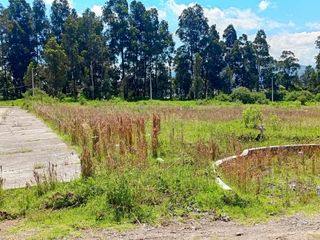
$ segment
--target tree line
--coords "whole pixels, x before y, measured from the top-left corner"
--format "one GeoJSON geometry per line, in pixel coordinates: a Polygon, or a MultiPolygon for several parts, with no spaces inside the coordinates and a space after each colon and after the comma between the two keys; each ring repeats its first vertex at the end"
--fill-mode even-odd
{"type": "MultiPolygon", "coordinates": [[[[235,88],[243,87],[256,92],[263,91],[269,96],[273,91],[276,99],[278,89],[293,90],[306,90],[317,92],[320,86],[320,53],[316,58],[316,67],[308,66],[303,74],[299,76],[299,61],[292,51],[284,50],[278,61],[270,55],[266,34],[263,29],[258,31],[253,41],[249,40],[247,35],[243,34],[239,38],[233,25],[229,25],[220,36],[215,25],[210,26],[201,6],[197,4],[184,10],[178,20],[179,25],[176,33],[182,43],[176,47],[167,21],[160,20],[156,8],[147,9],[140,1],[133,0],[129,5],[127,0],[109,0],[103,7],[103,13],[101,18],[88,8],[80,15],[71,8],[67,0],[53,0],[48,18],[44,0],[34,0],[31,6],[24,0],[9,0],[9,5],[5,8],[0,3],[0,97],[4,99],[20,98],[24,92],[34,86],[43,90],[53,96],[67,96],[76,98],[83,96],[89,99],[109,99],[117,96],[127,100],[150,99],[201,99],[215,96],[220,93],[231,93],[235,88]]],[[[320,37],[316,42],[316,47],[320,50],[320,37]]]]}

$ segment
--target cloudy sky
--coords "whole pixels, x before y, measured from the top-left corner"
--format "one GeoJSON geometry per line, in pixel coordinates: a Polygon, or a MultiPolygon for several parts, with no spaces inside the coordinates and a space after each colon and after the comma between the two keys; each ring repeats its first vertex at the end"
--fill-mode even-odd
{"type": "MultiPolygon", "coordinates": [[[[177,25],[177,18],[186,7],[199,3],[203,6],[205,14],[208,19],[210,24],[216,24],[219,31],[222,32],[228,24],[232,23],[235,27],[239,35],[245,32],[252,39],[258,29],[264,29],[267,34],[269,43],[271,47],[271,53],[274,57],[278,58],[283,50],[292,50],[300,60],[300,64],[307,65],[309,64],[314,65],[314,57],[317,53],[314,42],[320,34],[320,17],[319,13],[320,5],[320,0],[220,0],[161,0],[157,1],[151,0],[141,0],[147,8],[154,7],[158,9],[160,18],[167,20],[169,22],[171,31],[175,32],[177,25]]],[[[101,8],[106,0],[69,0],[73,7],[77,9],[80,14],[85,8],[90,8],[99,15],[101,14],[101,8]]],[[[49,4],[54,0],[44,0],[49,4]]],[[[9,0],[4,0],[5,5],[9,0]]]]}

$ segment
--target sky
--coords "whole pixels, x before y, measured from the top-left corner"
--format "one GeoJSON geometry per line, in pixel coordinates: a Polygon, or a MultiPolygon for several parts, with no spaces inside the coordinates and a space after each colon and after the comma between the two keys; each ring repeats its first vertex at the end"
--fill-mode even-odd
{"type": "MultiPolygon", "coordinates": [[[[151,0],[141,0],[147,8],[156,7],[158,10],[160,18],[168,21],[170,26],[170,31],[174,33],[178,25],[178,17],[184,9],[197,3],[203,6],[205,15],[208,19],[210,25],[216,24],[221,36],[223,31],[231,22],[235,27],[239,35],[243,33],[247,34],[252,41],[258,29],[264,29],[267,35],[270,48],[271,55],[278,59],[283,50],[292,50],[299,59],[301,65],[314,65],[315,61],[314,57],[320,52],[315,48],[315,42],[320,33],[320,17],[319,13],[320,5],[320,0],[197,0],[161,0],[157,1],[151,0]]],[[[89,8],[93,10],[97,15],[101,15],[103,6],[107,0],[69,0],[71,5],[80,13],[89,8]]],[[[45,0],[49,7],[53,0],[45,0]]],[[[9,0],[0,0],[6,6],[9,0]]],[[[174,39],[179,42],[176,35],[174,39]]],[[[32,0],[27,1],[32,3],[32,0]]]]}

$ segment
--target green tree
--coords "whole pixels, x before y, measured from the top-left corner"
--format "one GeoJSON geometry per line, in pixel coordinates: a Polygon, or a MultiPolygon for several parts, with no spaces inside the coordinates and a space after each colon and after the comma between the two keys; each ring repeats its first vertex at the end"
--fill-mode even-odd
{"type": "Polygon", "coordinates": [[[169,85],[168,69],[167,64],[170,59],[174,46],[172,35],[169,31],[168,23],[164,21],[159,22],[157,9],[153,8],[146,11],[146,30],[145,28],[146,36],[145,44],[143,50],[145,55],[146,63],[146,88],[149,93],[149,98],[155,97],[156,98],[162,98],[167,96],[168,94],[170,86],[169,85]]]}
{"type": "Polygon", "coordinates": [[[225,49],[224,50],[224,60],[227,67],[228,68],[223,71],[224,78],[227,82],[225,83],[231,83],[234,88],[234,86],[239,86],[239,76],[236,75],[237,72],[239,72],[238,66],[241,61],[241,53],[239,43],[237,40],[237,33],[233,25],[231,24],[227,26],[227,27],[224,31],[223,36],[225,49]]]}
{"type": "Polygon", "coordinates": [[[232,89],[232,87],[234,84],[234,74],[232,69],[227,65],[222,71],[220,75],[222,84],[221,83],[222,88],[221,89],[222,91],[227,93],[231,93],[232,89]]]}
{"type": "Polygon", "coordinates": [[[204,81],[202,77],[201,78],[202,66],[202,58],[198,52],[195,56],[194,64],[193,68],[192,85],[190,93],[192,99],[199,99],[203,97],[204,83],[204,81]]]}
{"type": "Polygon", "coordinates": [[[8,10],[8,17],[11,26],[8,35],[8,44],[9,48],[8,55],[8,61],[12,74],[14,82],[16,96],[20,98],[21,93],[25,91],[25,87],[23,82],[23,78],[29,64],[31,60],[34,56],[35,42],[33,37],[32,18],[32,13],[30,5],[24,0],[10,0],[8,10]]]}
{"type": "Polygon", "coordinates": [[[280,61],[278,63],[278,68],[280,76],[280,80],[283,85],[285,86],[286,90],[288,90],[293,87],[293,83],[296,78],[297,80],[298,68],[299,70],[300,66],[298,63],[299,60],[297,59],[292,51],[283,51],[280,57],[280,61]]]}
{"type": "Polygon", "coordinates": [[[31,61],[24,76],[24,84],[30,88],[32,87],[32,77],[36,77],[31,75],[34,74],[35,74],[35,70],[37,66],[37,64],[34,60],[32,61],[31,61]]]}
{"type": "Polygon", "coordinates": [[[248,40],[247,35],[243,34],[235,43],[229,54],[229,65],[233,72],[235,81],[234,80],[235,87],[245,87],[250,89],[257,88],[258,82],[258,75],[256,67],[256,60],[252,43],[248,40]]]}
{"type": "Polygon", "coordinates": [[[70,6],[69,5],[68,0],[54,0],[51,7],[51,16],[52,32],[54,36],[55,36],[58,43],[60,44],[62,40],[62,34],[64,31],[64,24],[71,12],[70,6]]]}
{"type": "Polygon", "coordinates": [[[47,84],[47,92],[52,95],[55,96],[62,91],[66,84],[67,80],[67,75],[68,61],[67,56],[63,48],[59,45],[54,37],[51,37],[45,46],[44,51],[44,57],[46,69],[45,68],[45,73],[47,84]]]}
{"type": "Polygon", "coordinates": [[[229,25],[228,25],[226,29],[224,31],[223,36],[224,41],[225,39],[225,44],[227,49],[232,49],[237,39],[237,33],[233,25],[231,24],[229,25]]]}
{"type": "Polygon", "coordinates": [[[4,9],[2,5],[0,3],[0,94],[2,98],[6,100],[14,97],[14,88],[8,60],[9,48],[9,32],[11,27],[11,23],[9,19],[9,14],[8,9],[4,9]]]}
{"type": "Polygon", "coordinates": [[[132,1],[130,5],[129,21],[130,37],[130,43],[128,49],[128,62],[129,74],[126,78],[125,82],[126,84],[124,94],[125,99],[132,99],[143,98],[146,93],[145,85],[146,87],[146,54],[145,50],[146,38],[146,8],[141,2],[137,1],[132,1]]]}
{"type": "MultiPolygon", "coordinates": [[[[108,26],[107,33],[109,39],[108,43],[110,51],[112,62],[116,63],[119,56],[121,63],[120,61],[121,77],[120,75],[122,90],[122,95],[125,90],[124,87],[128,84],[124,83],[126,77],[126,73],[128,66],[126,52],[129,46],[129,40],[130,36],[129,31],[129,9],[127,0],[109,0],[106,4],[103,9],[103,18],[105,22],[108,26]]],[[[116,89],[115,93],[118,93],[117,89],[118,87],[116,83],[112,86],[116,89]]]]}
{"type": "Polygon", "coordinates": [[[50,32],[50,24],[48,19],[46,15],[46,8],[45,4],[43,0],[34,0],[33,3],[32,12],[33,30],[35,41],[36,47],[36,51],[35,51],[37,63],[40,63],[42,58],[43,50],[45,44],[49,36],[50,32]]]}
{"type": "MultiPolygon", "coordinates": [[[[316,59],[316,68],[319,73],[320,69],[320,53],[315,57],[316,59]]],[[[316,44],[316,48],[320,50],[320,36],[319,36],[316,41],[315,44],[316,44]]]]}
{"type": "Polygon", "coordinates": [[[304,90],[308,90],[312,92],[317,92],[318,89],[319,91],[319,82],[317,79],[317,75],[315,69],[310,65],[308,66],[307,66],[304,72],[300,77],[300,81],[301,86],[304,90]]]}
{"type": "Polygon", "coordinates": [[[248,39],[247,35],[243,34],[240,38],[241,43],[242,61],[242,67],[243,65],[242,72],[242,78],[243,86],[248,88],[252,90],[254,89],[259,90],[259,75],[256,63],[257,63],[257,58],[256,56],[254,47],[252,42],[248,40],[248,39]]]}
{"type": "Polygon", "coordinates": [[[174,43],[172,34],[170,33],[169,28],[168,22],[164,21],[161,21],[158,27],[156,36],[155,37],[156,43],[153,49],[159,49],[154,52],[153,62],[154,62],[153,67],[154,77],[150,78],[154,81],[153,86],[153,95],[157,98],[162,99],[169,96],[167,95],[172,95],[172,88],[170,80],[171,76],[171,70],[175,43],[174,43]]]}
{"type": "Polygon", "coordinates": [[[170,61],[173,50],[173,43],[172,36],[169,32],[167,22],[163,21],[159,22],[157,9],[152,8],[147,10],[141,2],[134,1],[130,3],[129,26],[131,39],[127,53],[128,53],[128,68],[130,73],[126,79],[125,97],[133,99],[151,97],[155,96],[156,97],[167,95],[170,90],[168,63],[170,61]]]}
{"type": "Polygon", "coordinates": [[[256,61],[256,67],[258,71],[259,79],[258,91],[260,89],[266,88],[266,77],[268,76],[269,66],[270,68],[270,63],[272,59],[269,53],[269,46],[267,42],[267,37],[264,31],[265,30],[259,30],[257,33],[253,43],[254,51],[255,49],[256,61]]]}
{"type": "MultiPolygon", "coordinates": [[[[176,32],[180,39],[185,45],[190,54],[190,60],[193,67],[194,54],[198,53],[202,54],[206,47],[208,35],[209,28],[208,23],[208,19],[204,15],[203,8],[197,4],[192,7],[185,9],[179,17],[179,23],[177,32],[176,32]]],[[[192,67],[191,67],[191,71],[193,72],[192,67]]]]}
{"type": "Polygon", "coordinates": [[[185,46],[180,46],[177,50],[176,55],[174,59],[174,63],[176,75],[175,80],[175,90],[180,99],[186,99],[190,91],[190,90],[192,83],[192,74],[190,69],[192,68],[192,67],[190,59],[190,53],[186,48],[185,46]]]}
{"type": "Polygon", "coordinates": [[[216,90],[221,90],[225,91],[228,88],[223,81],[221,77],[221,73],[223,69],[226,65],[224,59],[224,49],[223,44],[220,40],[219,34],[217,30],[215,25],[212,25],[209,32],[208,44],[207,48],[205,52],[204,66],[206,74],[206,80],[208,80],[205,87],[205,95],[208,96],[208,90],[212,92],[216,90]]]}
{"type": "Polygon", "coordinates": [[[67,86],[68,90],[72,95],[72,96],[76,98],[78,96],[79,88],[81,88],[81,74],[84,58],[80,55],[79,42],[79,36],[80,38],[79,29],[79,19],[76,13],[74,11],[67,19],[64,25],[64,32],[62,35],[62,46],[68,58],[68,82],[67,86]]]}
{"type": "Polygon", "coordinates": [[[111,87],[109,75],[109,68],[110,63],[108,49],[106,45],[106,39],[103,33],[103,21],[95,15],[95,13],[87,9],[79,20],[79,48],[81,56],[83,59],[83,73],[82,71],[84,92],[87,97],[92,99],[99,98],[110,98],[111,87]]]}

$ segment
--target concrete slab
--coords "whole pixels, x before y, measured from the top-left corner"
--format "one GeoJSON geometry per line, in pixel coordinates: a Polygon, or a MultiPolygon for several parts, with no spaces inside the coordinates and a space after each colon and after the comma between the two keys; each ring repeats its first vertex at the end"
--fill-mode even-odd
{"type": "Polygon", "coordinates": [[[71,149],[50,129],[41,121],[31,114],[24,110],[17,108],[0,108],[0,177],[4,179],[4,189],[24,187],[27,183],[32,185],[35,184],[34,177],[34,169],[41,174],[48,172],[49,163],[57,165],[57,175],[59,181],[70,181],[80,175],[80,160],[76,153],[71,149]]]}

